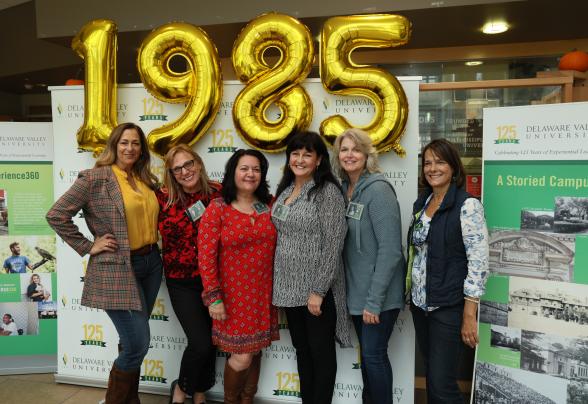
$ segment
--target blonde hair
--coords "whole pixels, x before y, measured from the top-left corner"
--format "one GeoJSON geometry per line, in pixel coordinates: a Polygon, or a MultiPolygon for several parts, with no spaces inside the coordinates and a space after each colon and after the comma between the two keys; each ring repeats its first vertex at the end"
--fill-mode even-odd
{"type": "Polygon", "coordinates": [[[205,195],[210,195],[213,191],[202,158],[186,144],[179,144],[179,145],[172,147],[167,153],[164,160],[164,173],[163,182],[168,194],[168,199],[165,206],[166,209],[178,202],[183,207],[188,199],[183,188],[177,181],[172,171],[172,164],[175,156],[180,152],[184,152],[192,156],[196,164],[200,166],[200,171],[198,183],[200,186],[200,192],[205,195]]]}
{"type": "Polygon", "coordinates": [[[34,283],[33,279],[36,277],[38,277],[40,282],[41,280],[41,279],[40,275],[36,274],[32,274],[30,280],[30,284],[34,283]]]}
{"type": "Polygon", "coordinates": [[[113,129],[109,137],[105,148],[95,163],[95,167],[109,166],[117,162],[117,146],[125,130],[132,129],[138,131],[141,148],[141,153],[138,160],[133,164],[132,169],[133,174],[152,189],[156,189],[158,182],[157,177],[150,171],[150,154],[144,133],[140,127],[133,123],[122,123],[113,129]]]}
{"type": "Polygon", "coordinates": [[[347,138],[353,141],[357,147],[366,157],[366,166],[365,168],[370,174],[375,173],[380,173],[381,171],[378,160],[378,155],[377,151],[373,145],[370,137],[367,132],[357,128],[352,128],[347,130],[337,137],[333,146],[335,152],[333,155],[333,167],[337,174],[342,178],[348,178],[347,174],[340,165],[339,158],[339,154],[341,147],[342,141],[347,138]]]}

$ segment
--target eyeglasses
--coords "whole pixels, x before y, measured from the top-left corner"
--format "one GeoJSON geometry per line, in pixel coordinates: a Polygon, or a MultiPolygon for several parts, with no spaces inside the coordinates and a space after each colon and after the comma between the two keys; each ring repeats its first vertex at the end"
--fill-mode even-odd
{"type": "Polygon", "coordinates": [[[185,162],[183,165],[174,167],[169,170],[175,175],[179,175],[182,173],[182,169],[185,169],[186,171],[190,170],[194,167],[195,163],[194,159],[185,162]]]}

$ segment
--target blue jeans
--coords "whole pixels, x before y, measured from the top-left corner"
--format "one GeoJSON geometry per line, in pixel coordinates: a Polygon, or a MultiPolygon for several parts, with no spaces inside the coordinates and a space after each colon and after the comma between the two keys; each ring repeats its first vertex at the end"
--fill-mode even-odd
{"type": "Polygon", "coordinates": [[[463,317],[463,304],[449,307],[441,307],[433,311],[427,312],[411,304],[411,310],[416,333],[416,339],[423,356],[426,370],[427,402],[431,404],[463,404],[464,400],[457,383],[457,376],[460,355],[463,349],[463,343],[461,337],[461,328],[463,317]]]}
{"type": "Polygon", "coordinates": [[[153,249],[150,253],[141,256],[137,255],[131,257],[132,267],[136,278],[142,305],[142,311],[128,310],[106,310],[118,333],[122,349],[114,363],[117,368],[124,371],[131,371],[140,369],[142,362],[148,351],[150,344],[150,337],[149,318],[155,302],[162,280],[162,262],[158,249],[153,249]]]}
{"type": "Polygon", "coordinates": [[[364,388],[363,389],[363,403],[393,404],[393,375],[391,365],[388,356],[388,343],[400,310],[394,309],[381,312],[379,316],[380,324],[364,324],[362,315],[353,315],[352,320],[359,340],[361,353],[361,369],[364,388]]]}

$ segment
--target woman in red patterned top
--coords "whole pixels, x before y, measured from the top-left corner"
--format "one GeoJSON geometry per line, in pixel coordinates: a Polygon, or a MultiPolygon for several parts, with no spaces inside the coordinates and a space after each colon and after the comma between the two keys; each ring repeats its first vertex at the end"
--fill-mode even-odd
{"type": "Polygon", "coordinates": [[[261,354],[260,349],[269,346],[272,340],[279,340],[277,310],[271,303],[272,295],[272,270],[276,239],[276,231],[270,217],[270,207],[271,197],[266,179],[268,168],[267,159],[258,150],[238,150],[227,162],[223,181],[222,198],[213,200],[202,217],[198,239],[199,261],[204,288],[203,299],[213,320],[212,342],[223,350],[231,354],[225,365],[224,376],[224,403],[229,404],[236,403],[247,404],[252,403],[256,392],[259,375],[261,354]]]}
{"type": "Polygon", "coordinates": [[[183,355],[178,379],[172,383],[170,394],[172,403],[183,403],[187,395],[191,395],[195,404],[205,403],[205,392],[215,384],[215,363],[216,351],[211,338],[211,321],[207,308],[203,304],[201,294],[203,290],[198,263],[197,237],[200,217],[211,200],[220,196],[220,184],[209,181],[202,159],[189,146],[181,144],[172,148],[165,157],[164,188],[157,192],[157,198],[160,206],[159,221],[159,229],[163,243],[163,259],[166,282],[172,306],[187,337],[188,343],[183,355]]]}

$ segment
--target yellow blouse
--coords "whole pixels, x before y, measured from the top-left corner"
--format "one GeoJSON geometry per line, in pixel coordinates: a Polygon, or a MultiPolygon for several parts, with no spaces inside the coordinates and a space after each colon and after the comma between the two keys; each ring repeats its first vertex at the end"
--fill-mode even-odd
{"type": "Polygon", "coordinates": [[[127,173],[113,163],[112,168],[117,180],[122,193],[130,247],[131,250],[137,249],[150,244],[156,243],[158,239],[157,232],[157,224],[159,211],[159,207],[155,193],[137,177],[134,177],[138,191],[134,190],[129,183],[127,173]]]}

